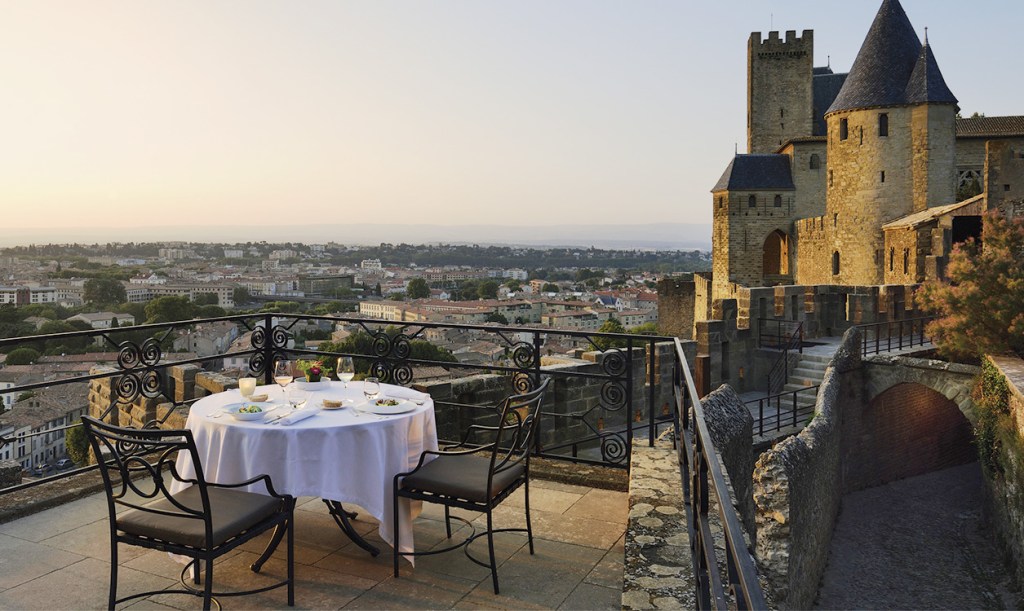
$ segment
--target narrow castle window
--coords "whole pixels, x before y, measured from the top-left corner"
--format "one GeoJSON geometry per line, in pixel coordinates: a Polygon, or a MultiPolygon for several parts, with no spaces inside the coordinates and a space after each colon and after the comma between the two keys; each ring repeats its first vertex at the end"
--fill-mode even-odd
{"type": "Polygon", "coordinates": [[[835,213],[833,215],[833,226],[836,227],[837,227],[838,223],[838,215],[839,214],[835,213]]]}
{"type": "Polygon", "coordinates": [[[780,118],[784,118],[784,108],[780,108],[780,118]]]}
{"type": "Polygon", "coordinates": [[[859,127],[859,145],[863,145],[864,138],[863,133],[863,127],[859,127]]]}
{"type": "Polygon", "coordinates": [[[1008,192],[1009,190],[1010,192],[1011,188],[1010,184],[1004,184],[1004,191],[1008,192]]]}
{"type": "Polygon", "coordinates": [[[834,251],[832,257],[832,275],[839,275],[840,271],[840,255],[838,251],[834,251]]]}
{"type": "Polygon", "coordinates": [[[781,195],[775,195],[774,200],[774,207],[779,208],[783,207],[782,206],[782,199],[781,195]]]}
{"type": "Polygon", "coordinates": [[[885,181],[885,171],[881,171],[880,174],[880,180],[883,184],[885,181]]]}
{"type": "Polygon", "coordinates": [[[848,120],[844,118],[840,120],[839,130],[840,132],[840,140],[846,140],[848,137],[848,120]]]}
{"type": "Polygon", "coordinates": [[[903,273],[908,275],[909,271],[909,257],[910,253],[909,249],[904,249],[903,256],[903,273]]]}
{"type": "Polygon", "coordinates": [[[820,169],[820,157],[816,154],[812,154],[810,157],[810,161],[809,168],[813,170],[816,169],[820,169]]]}
{"type": "Polygon", "coordinates": [[[893,271],[894,270],[894,266],[895,248],[891,246],[890,250],[889,259],[889,271],[893,271]]]}
{"type": "Polygon", "coordinates": [[[887,137],[889,129],[888,114],[886,113],[879,113],[879,121],[878,128],[880,137],[887,137]]]}
{"type": "Polygon", "coordinates": [[[748,198],[748,207],[751,208],[756,208],[756,196],[751,194],[748,198]]]}
{"type": "Polygon", "coordinates": [[[718,205],[720,209],[724,207],[724,197],[719,197],[718,204],[718,205]]]}
{"type": "Polygon", "coordinates": [[[828,185],[829,187],[833,186],[833,171],[829,169],[828,180],[828,185]]]}

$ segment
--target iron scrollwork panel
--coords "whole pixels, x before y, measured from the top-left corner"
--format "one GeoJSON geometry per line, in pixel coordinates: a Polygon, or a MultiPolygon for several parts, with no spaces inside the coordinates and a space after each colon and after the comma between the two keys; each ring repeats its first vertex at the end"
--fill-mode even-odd
{"type": "Polygon", "coordinates": [[[264,375],[268,367],[278,360],[285,357],[290,335],[289,331],[280,325],[276,325],[268,331],[265,326],[258,326],[252,331],[251,343],[256,352],[249,358],[249,370],[255,375],[264,375]],[[268,364],[267,360],[268,353],[270,357],[268,364]]]}

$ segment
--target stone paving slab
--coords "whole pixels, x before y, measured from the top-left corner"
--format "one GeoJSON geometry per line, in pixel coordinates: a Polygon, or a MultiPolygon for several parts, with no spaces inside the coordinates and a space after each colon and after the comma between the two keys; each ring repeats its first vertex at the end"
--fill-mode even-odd
{"type": "MultiPolygon", "coordinates": [[[[617,608],[621,598],[626,494],[534,479],[531,483],[531,511],[535,526],[535,555],[530,555],[524,533],[497,533],[495,537],[501,595],[493,595],[489,571],[470,562],[461,551],[417,558],[416,568],[402,560],[399,579],[392,577],[392,550],[376,536],[377,521],[362,514],[352,524],[383,552],[375,559],[341,535],[320,499],[303,498],[298,501],[296,528],[296,609],[385,608],[437,609],[444,608],[500,609],[617,608]]],[[[109,574],[109,532],[103,496],[95,495],[0,525],[0,609],[105,609],[109,574]]],[[[183,567],[161,552],[120,546],[120,594],[178,587],[177,577],[183,567]]],[[[250,587],[253,582],[278,580],[285,572],[285,552],[280,548],[257,576],[248,569],[269,535],[235,549],[214,566],[217,588],[250,587]]],[[[414,526],[418,551],[446,544],[442,509],[428,504],[414,526]]],[[[200,601],[193,596],[166,594],[126,604],[131,609],[197,609],[200,601]]],[[[247,597],[222,599],[225,608],[285,608],[284,589],[247,597]]],[[[495,514],[495,527],[519,526],[524,523],[521,492],[507,500],[495,514]]],[[[473,552],[482,559],[487,557],[486,538],[473,543],[473,552]]],[[[479,524],[482,514],[457,510],[452,512],[479,524]]],[[[455,538],[468,532],[468,527],[454,521],[455,538]]]]}

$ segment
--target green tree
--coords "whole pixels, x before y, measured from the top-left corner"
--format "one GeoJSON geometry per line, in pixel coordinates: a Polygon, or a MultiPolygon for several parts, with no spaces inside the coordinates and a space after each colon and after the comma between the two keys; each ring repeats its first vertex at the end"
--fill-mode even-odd
{"type": "Polygon", "coordinates": [[[251,295],[249,290],[244,287],[235,287],[232,292],[232,297],[233,301],[236,305],[248,303],[251,299],[251,295]]]}
{"type": "Polygon", "coordinates": [[[83,426],[75,426],[65,431],[65,444],[68,456],[77,465],[86,465],[89,461],[89,443],[83,426]]]}
{"type": "Polygon", "coordinates": [[[914,297],[922,309],[938,317],[928,325],[927,332],[940,353],[951,358],[976,358],[986,354],[1001,354],[1013,352],[1024,356],[1024,264],[1024,217],[1011,221],[994,212],[984,217],[981,243],[971,239],[953,249],[947,269],[948,281],[933,280],[925,283],[914,297]]]}
{"type": "Polygon", "coordinates": [[[211,305],[218,305],[220,301],[216,293],[200,293],[195,295],[192,301],[195,306],[211,305]]]}
{"type": "Polygon", "coordinates": [[[492,322],[499,323],[504,325],[508,325],[508,321],[507,317],[502,314],[498,312],[492,312],[485,318],[485,322],[492,322]]]}
{"type": "Polygon", "coordinates": [[[202,318],[211,318],[226,316],[226,310],[222,307],[218,305],[203,305],[196,308],[196,315],[202,318]]]}
{"type": "Polygon", "coordinates": [[[146,320],[147,323],[155,323],[181,321],[193,318],[195,312],[195,308],[188,298],[183,296],[163,296],[152,300],[146,304],[145,308],[146,320]]]}
{"type": "Polygon", "coordinates": [[[487,280],[478,284],[477,293],[480,299],[496,299],[497,297],[499,286],[498,282],[491,280],[487,280]]]}
{"type": "MultiPolygon", "coordinates": [[[[619,320],[614,317],[609,317],[601,326],[598,330],[598,333],[626,333],[625,329],[619,320]]],[[[615,347],[625,347],[626,343],[625,339],[619,338],[614,338],[598,337],[594,341],[602,351],[615,347]]]]}
{"type": "Polygon", "coordinates": [[[126,292],[123,283],[118,279],[106,277],[97,277],[86,280],[83,286],[83,301],[99,305],[111,305],[120,303],[126,301],[126,292]]]}
{"type": "Polygon", "coordinates": [[[517,292],[521,290],[522,286],[521,281],[514,279],[510,279],[504,284],[509,290],[511,292],[517,292]]]}
{"type": "Polygon", "coordinates": [[[407,296],[411,299],[415,299],[430,298],[430,287],[424,278],[414,278],[409,281],[406,292],[407,296]]]}
{"type": "Polygon", "coordinates": [[[561,291],[558,285],[551,283],[545,283],[542,288],[542,292],[549,293],[547,292],[553,293],[557,293],[561,291]]]}
{"type": "Polygon", "coordinates": [[[40,358],[40,352],[32,348],[23,347],[15,349],[8,353],[5,363],[7,365],[26,365],[33,364],[40,358]]]}

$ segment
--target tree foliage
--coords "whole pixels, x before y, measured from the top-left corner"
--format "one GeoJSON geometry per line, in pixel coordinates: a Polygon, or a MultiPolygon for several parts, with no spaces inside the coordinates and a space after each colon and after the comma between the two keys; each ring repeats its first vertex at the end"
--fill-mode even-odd
{"type": "Polygon", "coordinates": [[[83,426],[75,426],[66,430],[65,435],[65,444],[68,457],[77,465],[84,465],[89,463],[89,448],[87,436],[83,426]]]}
{"type": "Polygon", "coordinates": [[[148,302],[145,307],[146,319],[147,323],[155,323],[181,321],[193,318],[195,310],[194,306],[187,297],[181,296],[162,296],[148,302]]]}
{"type": "Polygon", "coordinates": [[[122,282],[116,278],[106,277],[97,277],[86,280],[83,286],[83,300],[86,302],[101,305],[113,305],[126,301],[126,291],[122,282]]]}
{"type": "Polygon", "coordinates": [[[482,282],[478,285],[477,292],[480,299],[496,299],[498,294],[499,284],[494,280],[487,280],[482,282]]]}
{"type": "Polygon", "coordinates": [[[5,363],[7,365],[26,365],[35,363],[40,358],[40,352],[32,348],[23,347],[15,349],[8,353],[5,363]]]}
{"type": "Polygon", "coordinates": [[[975,358],[985,354],[1024,353],[1024,225],[1024,219],[1008,220],[995,213],[985,215],[981,244],[972,239],[953,248],[947,270],[948,281],[929,281],[918,291],[916,298],[922,309],[937,316],[936,320],[928,326],[927,331],[940,353],[951,358],[975,358]]]}
{"type": "Polygon", "coordinates": [[[413,299],[430,298],[430,287],[424,278],[414,278],[409,281],[406,291],[408,298],[413,299]]]}

